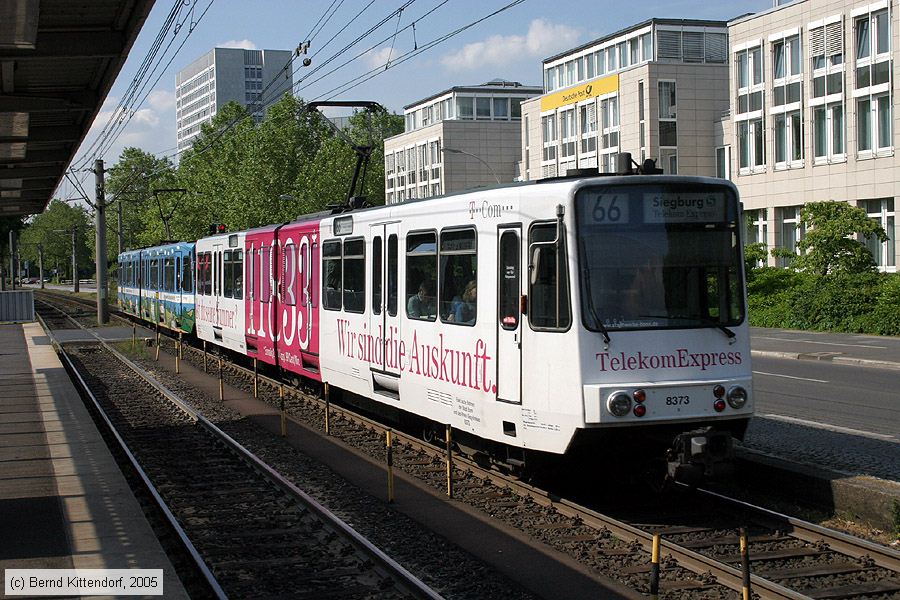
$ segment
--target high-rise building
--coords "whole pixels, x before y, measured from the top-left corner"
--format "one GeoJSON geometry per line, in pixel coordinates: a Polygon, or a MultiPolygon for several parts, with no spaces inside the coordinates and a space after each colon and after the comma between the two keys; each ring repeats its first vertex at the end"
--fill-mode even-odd
{"type": "Polygon", "coordinates": [[[248,108],[258,122],[262,120],[266,108],[291,91],[293,85],[292,68],[288,65],[292,57],[292,52],[283,50],[248,50],[237,48],[214,48],[177,73],[176,81],[177,147],[181,151],[191,146],[203,123],[210,122],[224,104],[234,101],[248,108]]]}
{"type": "Polygon", "coordinates": [[[654,18],[545,59],[543,65],[545,94],[522,104],[522,179],[532,180],[564,175],[571,169],[596,167],[602,172],[614,172],[618,152],[630,152],[635,160],[654,158],[665,173],[714,176],[716,171],[714,148],[715,122],[728,108],[728,39],[726,21],[654,18]]]}
{"type": "Polygon", "coordinates": [[[497,79],[481,85],[453,87],[404,107],[405,132],[385,140],[385,195],[387,203],[451,193],[474,187],[510,182],[518,178],[517,168],[521,153],[520,138],[521,105],[526,100],[540,94],[543,88],[497,79]]]}

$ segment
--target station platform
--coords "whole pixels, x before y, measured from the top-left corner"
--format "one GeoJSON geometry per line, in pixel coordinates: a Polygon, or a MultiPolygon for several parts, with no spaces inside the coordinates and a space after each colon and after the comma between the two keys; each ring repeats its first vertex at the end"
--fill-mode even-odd
{"type": "MultiPolygon", "coordinates": [[[[113,569],[139,568],[164,570],[164,594],[166,598],[189,598],[69,377],[58,358],[47,335],[38,323],[0,324],[0,571],[10,568],[113,569]]],[[[0,589],[0,598],[6,598],[5,590],[0,589]]]]}

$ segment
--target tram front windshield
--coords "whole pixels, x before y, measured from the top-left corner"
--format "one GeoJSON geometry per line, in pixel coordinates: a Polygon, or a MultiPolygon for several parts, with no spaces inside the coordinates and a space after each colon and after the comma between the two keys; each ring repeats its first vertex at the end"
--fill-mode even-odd
{"type": "Polygon", "coordinates": [[[735,193],[728,186],[678,182],[647,183],[638,179],[633,183],[582,188],[576,195],[576,208],[581,296],[584,325],[593,331],[704,327],[724,327],[740,324],[743,313],[743,292],[740,263],[738,204],[735,193]]]}

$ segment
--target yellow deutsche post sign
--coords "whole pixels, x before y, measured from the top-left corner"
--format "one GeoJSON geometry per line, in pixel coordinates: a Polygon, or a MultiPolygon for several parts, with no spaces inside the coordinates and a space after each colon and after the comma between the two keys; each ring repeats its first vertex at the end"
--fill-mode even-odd
{"type": "Polygon", "coordinates": [[[541,111],[546,111],[555,109],[560,107],[618,91],[619,83],[618,73],[601,79],[597,79],[541,97],[541,111]]]}

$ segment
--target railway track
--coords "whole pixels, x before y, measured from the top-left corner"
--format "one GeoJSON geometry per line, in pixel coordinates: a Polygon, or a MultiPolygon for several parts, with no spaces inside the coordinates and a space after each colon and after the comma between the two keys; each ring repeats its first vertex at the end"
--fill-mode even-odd
{"type": "MultiPolygon", "coordinates": [[[[648,592],[649,550],[654,532],[662,536],[663,571],[661,586],[666,598],[707,598],[738,597],[742,586],[737,530],[747,526],[749,534],[753,592],[763,598],[900,598],[900,554],[892,549],[710,492],[683,490],[661,502],[641,503],[629,510],[616,509],[616,518],[588,506],[561,499],[554,494],[480,467],[460,457],[454,457],[455,498],[469,503],[596,570],[644,593],[648,592]]],[[[394,464],[440,489],[446,485],[443,451],[396,432],[401,443],[394,451],[394,464]]],[[[330,433],[376,458],[384,456],[384,427],[348,410],[331,405],[330,433]]],[[[286,408],[293,418],[324,429],[325,411],[320,399],[289,390],[286,408]]],[[[226,369],[229,383],[253,392],[253,371],[231,363],[226,369]]],[[[259,376],[260,398],[277,406],[279,382],[259,376]]],[[[188,349],[187,359],[200,361],[196,349],[188,349]]]]}
{"type": "MultiPolygon", "coordinates": [[[[58,349],[68,368],[160,507],[201,573],[213,598],[285,597],[300,598],[442,598],[427,586],[301,490],[279,474],[155,380],[148,373],[109,346],[102,344],[70,350],[58,349]]],[[[39,313],[53,312],[43,306],[39,313]]]]}

